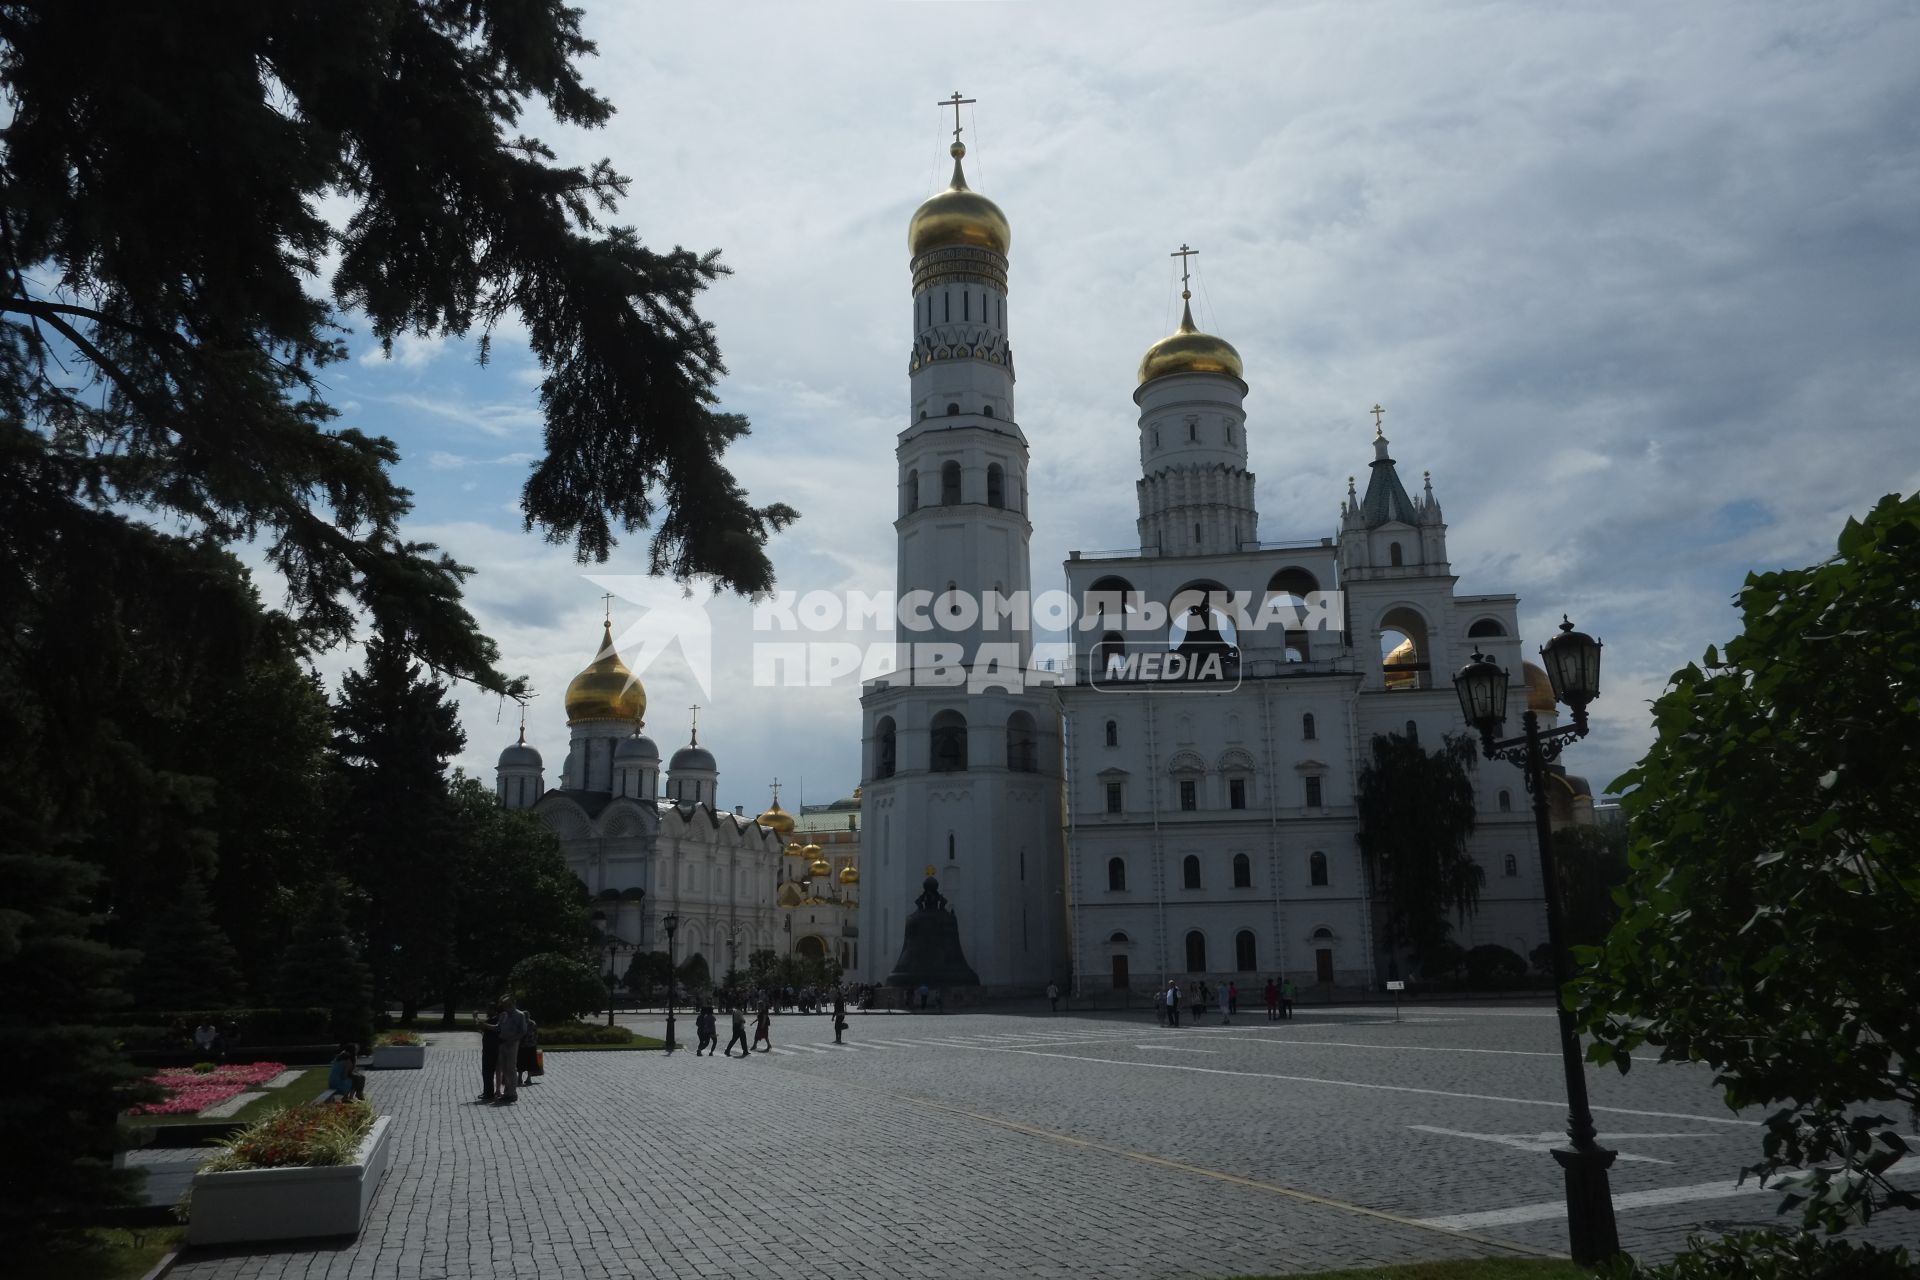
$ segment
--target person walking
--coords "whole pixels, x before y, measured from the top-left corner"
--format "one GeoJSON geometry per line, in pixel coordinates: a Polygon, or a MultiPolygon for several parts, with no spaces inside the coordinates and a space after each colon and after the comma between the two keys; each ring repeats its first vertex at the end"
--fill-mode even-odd
{"type": "Polygon", "coordinates": [[[849,1024],[846,1015],[846,1004],[843,991],[836,986],[835,991],[832,1016],[836,1044],[843,1043],[842,1037],[849,1024]]]}
{"type": "Polygon", "coordinates": [[[1283,980],[1281,1002],[1283,1018],[1290,1020],[1293,1016],[1294,1012],[1295,984],[1290,980],[1283,980]]]}
{"type": "Polygon", "coordinates": [[[1057,1013],[1058,1011],[1059,988],[1056,982],[1049,982],[1047,989],[1047,994],[1050,1004],[1052,1012],[1057,1013]]]}
{"type": "Polygon", "coordinates": [[[1177,983],[1170,980],[1163,998],[1168,1026],[1174,1028],[1179,1026],[1180,993],[1177,983]]]}
{"type": "Polygon", "coordinates": [[[735,1044],[739,1045],[743,1059],[750,1054],[744,1012],[737,1004],[731,1011],[732,1034],[723,1056],[732,1056],[731,1050],[735,1044]]]}
{"type": "Polygon", "coordinates": [[[756,1016],[753,1046],[757,1047],[763,1040],[767,1043],[764,1052],[771,1053],[772,1048],[770,1034],[770,1010],[768,1005],[764,1000],[760,1005],[756,1016]]]}
{"type": "Polygon", "coordinates": [[[1237,982],[1230,980],[1227,987],[1223,1003],[1223,1011],[1222,1024],[1229,1024],[1233,1016],[1237,1015],[1237,1005],[1238,1001],[1237,982]]]}
{"type": "Polygon", "coordinates": [[[717,1032],[714,1013],[710,1006],[702,1005],[696,1015],[696,1027],[697,1039],[696,1056],[701,1056],[709,1052],[713,1044],[717,1043],[717,1032]]]}
{"type": "Polygon", "coordinates": [[[517,1007],[514,997],[510,993],[503,996],[500,1002],[501,1011],[497,1021],[499,1044],[497,1056],[500,1095],[495,1099],[495,1105],[514,1105],[517,1101],[518,1061],[519,1045],[526,1033],[529,1021],[527,1015],[517,1007]]]}
{"type": "Polygon", "coordinates": [[[1274,979],[1270,977],[1267,981],[1264,990],[1268,1021],[1278,1020],[1279,989],[1274,979]]]}
{"type": "Polygon", "coordinates": [[[497,1095],[498,1037],[498,1020],[500,1009],[497,1003],[487,1007],[481,1026],[481,1043],[483,1082],[483,1090],[476,1100],[481,1103],[492,1103],[497,1095]]]}

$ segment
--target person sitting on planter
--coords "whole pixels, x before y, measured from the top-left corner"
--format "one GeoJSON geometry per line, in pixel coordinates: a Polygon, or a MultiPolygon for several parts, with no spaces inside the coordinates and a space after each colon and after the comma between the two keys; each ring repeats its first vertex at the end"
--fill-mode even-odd
{"type": "Polygon", "coordinates": [[[366,1081],[365,1075],[357,1071],[358,1045],[346,1042],[331,1063],[328,1080],[329,1088],[337,1101],[364,1100],[366,1081]]]}

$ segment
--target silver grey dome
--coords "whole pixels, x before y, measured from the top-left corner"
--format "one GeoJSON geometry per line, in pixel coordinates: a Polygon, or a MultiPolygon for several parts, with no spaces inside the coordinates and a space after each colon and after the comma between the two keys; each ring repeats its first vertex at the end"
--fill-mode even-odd
{"type": "Polygon", "coordinates": [[[498,768],[523,768],[541,769],[543,764],[542,758],[536,749],[522,742],[518,742],[507,747],[502,751],[498,761],[498,768]]]}
{"type": "Polygon", "coordinates": [[[651,739],[641,735],[635,734],[621,741],[614,753],[614,760],[619,761],[637,760],[644,761],[659,761],[659,752],[657,746],[651,739]]]}
{"type": "Polygon", "coordinates": [[[669,774],[684,771],[718,772],[714,756],[706,749],[693,744],[677,751],[671,759],[668,768],[669,774]]]}

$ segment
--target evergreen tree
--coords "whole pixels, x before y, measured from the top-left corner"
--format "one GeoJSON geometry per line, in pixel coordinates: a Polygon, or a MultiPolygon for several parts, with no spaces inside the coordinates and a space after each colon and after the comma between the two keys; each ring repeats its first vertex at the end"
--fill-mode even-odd
{"type": "Polygon", "coordinates": [[[426,998],[441,991],[454,962],[459,843],[447,790],[446,767],[466,742],[446,685],[426,678],[401,647],[378,636],[367,644],[364,667],[346,675],[335,711],[334,750],[341,778],[336,840],[344,870],[368,896],[366,930],[376,990],[382,1001],[397,1000],[409,1021],[426,998]]]}
{"type": "Polygon", "coordinates": [[[373,1033],[369,995],[372,983],[361,949],[350,928],[338,884],[329,880],[320,882],[304,895],[293,931],[281,959],[275,989],[276,1003],[285,1008],[325,1008],[331,1013],[335,1039],[369,1044],[373,1033]]]}
{"type": "Polygon", "coordinates": [[[141,1009],[149,1011],[224,1009],[242,1004],[244,987],[234,947],[216,923],[198,875],[187,875],[171,905],[151,921],[142,940],[141,960],[134,972],[133,986],[141,1009]]]}
{"type": "Polygon", "coordinates": [[[1361,826],[1360,847],[1372,871],[1374,892],[1381,901],[1385,940],[1390,947],[1407,947],[1421,963],[1447,941],[1451,932],[1448,914],[1464,919],[1476,910],[1483,874],[1466,849],[1475,825],[1474,794],[1468,768],[1476,750],[1468,738],[1449,735],[1438,750],[1428,754],[1416,739],[1398,734],[1375,735],[1370,762],[1361,769],[1356,799],[1361,826]]]}
{"type": "Polygon", "coordinates": [[[0,1010],[0,1036],[14,1068],[0,1072],[0,1228],[12,1253],[46,1235],[52,1217],[128,1200],[138,1186],[134,1171],[113,1169],[112,1156],[120,1146],[117,1113],[133,1103],[159,1097],[119,1051],[111,1034],[94,1023],[121,1001],[113,986],[131,956],[113,951],[90,935],[98,921],[88,908],[100,880],[99,871],[75,859],[41,854],[0,853],[0,883],[7,887],[0,909],[0,1010]]]}

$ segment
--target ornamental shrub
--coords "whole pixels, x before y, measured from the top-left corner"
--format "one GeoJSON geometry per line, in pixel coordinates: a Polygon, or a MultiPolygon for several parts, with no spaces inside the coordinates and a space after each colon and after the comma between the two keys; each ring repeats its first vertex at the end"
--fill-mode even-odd
{"type": "Polygon", "coordinates": [[[1625,1257],[1600,1273],[1603,1280],[1920,1280],[1920,1265],[1902,1248],[1883,1249],[1832,1238],[1770,1231],[1745,1233],[1718,1239],[1691,1237],[1687,1249],[1665,1264],[1644,1267],[1625,1257]]]}
{"type": "Polygon", "coordinates": [[[293,1167],[326,1167],[353,1164],[362,1140],[373,1127],[375,1112],[365,1100],[342,1103],[309,1103],[277,1109],[222,1143],[223,1152],[201,1167],[208,1171],[293,1167]]]}
{"type": "MultiPolygon", "coordinates": [[[[509,977],[509,987],[518,1003],[541,1025],[566,1022],[605,1007],[608,991],[603,979],[589,966],[570,957],[556,953],[543,953],[527,957],[514,966],[509,977]]],[[[543,1030],[542,1039],[552,1039],[543,1030]]]]}
{"type": "Polygon", "coordinates": [[[573,1022],[566,1022],[554,1025],[541,1024],[539,1035],[543,1045],[623,1045],[632,1043],[636,1036],[627,1027],[573,1022]]]}

